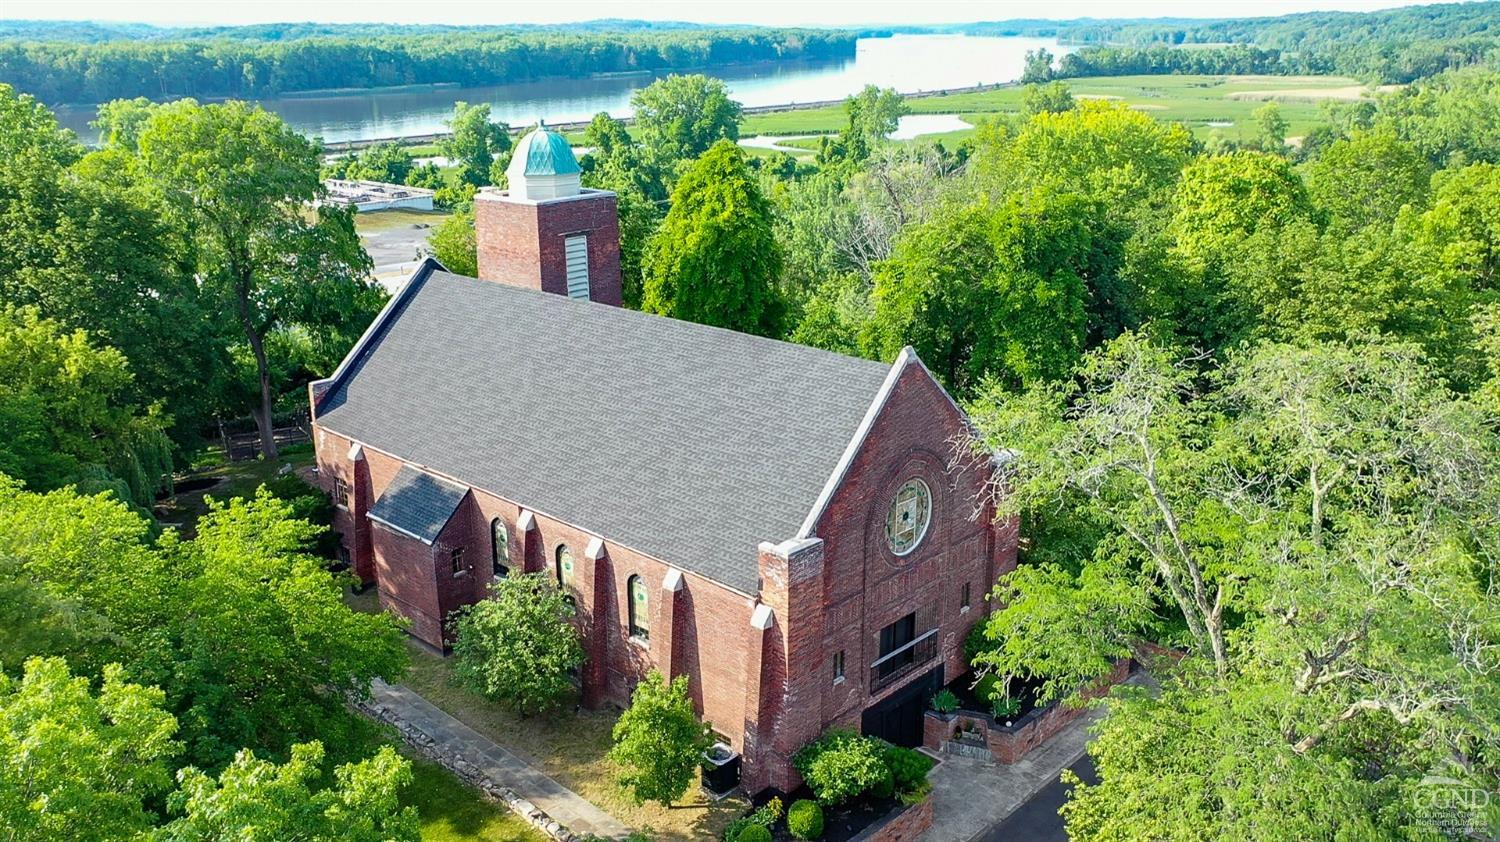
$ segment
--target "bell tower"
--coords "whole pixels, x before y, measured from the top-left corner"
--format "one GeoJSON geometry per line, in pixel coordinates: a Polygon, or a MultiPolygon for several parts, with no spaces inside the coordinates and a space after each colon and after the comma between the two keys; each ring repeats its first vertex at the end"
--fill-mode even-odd
{"type": "Polygon", "coordinates": [[[579,163],[565,138],[540,126],[520,139],[506,171],[509,189],[487,188],[476,194],[474,210],[479,279],[511,284],[616,306],[622,303],[617,197],[613,192],[581,187],[579,163]]]}

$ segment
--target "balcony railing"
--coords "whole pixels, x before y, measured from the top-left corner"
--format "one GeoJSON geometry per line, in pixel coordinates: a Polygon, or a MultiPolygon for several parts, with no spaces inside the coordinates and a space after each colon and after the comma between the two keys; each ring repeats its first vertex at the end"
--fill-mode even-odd
{"type": "Polygon", "coordinates": [[[874,693],[896,682],[937,657],[937,629],[931,629],[910,642],[879,658],[871,664],[869,692],[874,693]]]}

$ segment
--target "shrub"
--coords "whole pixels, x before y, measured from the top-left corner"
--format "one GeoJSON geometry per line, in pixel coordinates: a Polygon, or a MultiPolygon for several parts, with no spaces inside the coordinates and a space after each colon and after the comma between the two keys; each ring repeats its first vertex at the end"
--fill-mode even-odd
{"type": "Polygon", "coordinates": [[[746,828],[754,825],[770,829],[782,817],[783,809],[781,799],[773,796],[769,801],[748,815],[735,820],[726,827],[723,836],[724,842],[738,842],[742,839],[741,835],[746,828]]]}
{"type": "Polygon", "coordinates": [[[959,701],[955,694],[946,688],[943,688],[933,695],[930,701],[930,707],[934,710],[941,713],[950,713],[958,708],[959,701]]]}
{"type": "Polygon", "coordinates": [[[992,648],[992,644],[986,634],[986,623],[982,621],[972,626],[965,638],[963,646],[965,663],[971,665],[979,654],[992,648]]]}
{"type": "Polygon", "coordinates": [[[891,774],[895,790],[900,793],[906,793],[920,788],[927,780],[927,776],[934,764],[933,760],[920,752],[911,749],[895,746],[888,746],[885,751],[883,759],[891,774]]]}
{"type": "Polygon", "coordinates": [[[572,611],[561,593],[543,574],[535,573],[500,578],[491,583],[491,596],[456,613],[452,622],[457,636],[453,646],[455,675],[465,687],[503,702],[522,714],[532,714],[558,705],[572,690],[569,672],[582,663],[584,655],[576,627],[572,623],[572,611]]]}
{"type": "Polygon", "coordinates": [[[902,791],[898,797],[901,803],[906,806],[913,806],[920,803],[926,799],[933,789],[933,785],[930,781],[924,780],[921,785],[913,789],[902,791]]]}
{"type": "Polygon", "coordinates": [[[817,802],[809,800],[799,800],[791,805],[787,813],[787,826],[791,835],[800,840],[815,840],[822,837],[824,830],[824,818],[822,809],[817,802]]]}
{"type": "Polygon", "coordinates": [[[992,706],[992,715],[997,719],[1008,719],[1020,711],[1022,704],[1020,699],[1007,695],[1003,695],[994,699],[992,706]]]}
{"type": "Polygon", "coordinates": [[[998,699],[1006,695],[999,676],[993,673],[987,673],[975,686],[974,691],[977,698],[981,700],[992,704],[998,699]]]}
{"type": "Polygon", "coordinates": [[[766,828],[757,824],[750,824],[738,835],[738,842],[772,842],[772,836],[770,831],[766,828]]]}
{"type": "Polygon", "coordinates": [[[846,729],[831,729],[822,736],[804,746],[793,758],[793,764],[821,803],[828,805],[837,805],[888,781],[890,776],[882,757],[881,743],[846,729]]]}

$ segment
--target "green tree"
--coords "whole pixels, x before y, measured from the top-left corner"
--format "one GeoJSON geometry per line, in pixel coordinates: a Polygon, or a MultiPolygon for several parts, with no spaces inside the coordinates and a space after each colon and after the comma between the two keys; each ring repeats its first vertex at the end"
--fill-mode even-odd
{"type": "Polygon", "coordinates": [[[131,372],[123,355],[113,348],[98,348],[83,331],[65,331],[55,322],[39,318],[35,309],[0,308],[0,424],[7,432],[0,444],[0,473],[8,474],[41,491],[72,483],[89,492],[112,490],[123,501],[149,506],[157,489],[170,479],[172,460],[159,407],[144,407],[135,403],[131,372]]]}
{"type": "Polygon", "coordinates": [[[688,168],[673,191],[670,210],[647,248],[643,263],[644,282],[643,311],[768,336],[780,334],[783,308],[775,284],[781,269],[781,253],[773,235],[771,206],[760,192],[746,163],[743,151],[730,140],[721,141],[688,168]]]}
{"type": "Polygon", "coordinates": [[[99,131],[101,139],[105,145],[133,152],[137,151],[140,135],[157,104],[144,97],[136,97],[132,99],[117,99],[98,106],[97,119],[90,124],[99,131]]]}
{"type": "Polygon", "coordinates": [[[741,105],[729,97],[728,89],[722,81],[701,74],[683,75],[673,74],[635,92],[631,99],[637,132],[648,158],[669,171],[679,162],[697,158],[721,140],[738,141],[741,105]]]}
{"type": "Polygon", "coordinates": [[[1425,158],[1413,147],[1388,132],[1358,132],[1329,146],[1306,170],[1308,192],[1316,205],[1327,211],[1336,227],[1348,230],[1371,224],[1392,225],[1403,207],[1425,207],[1432,170],[1425,158]]]}
{"type": "Polygon", "coordinates": [[[1069,111],[1077,106],[1068,86],[1059,80],[1048,84],[1028,84],[1023,92],[1022,105],[1022,113],[1028,117],[1043,113],[1061,113],[1069,111]]]}
{"type": "Polygon", "coordinates": [[[312,842],[415,842],[422,837],[416,809],[399,805],[400,790],[412,782],[411,764],[389,746],[382,747],[372,758],[335,768],[332,786],[316,788],[324,779],[322,745],[316,741],[293,746],[288,762],[278,765],[243,750],[216,779],[191,766],[177,773],[182,787],[169,798],[169,808],[182,816],[165,825],[152,837],[160,842],[214,842],[227,839],[297,839],[312,842]]]}
{"type": "Polygon", "coordinates": [[[1286,148],[1286,134],[1288,123],[1282,114],[1278,103],[1271,101],[1256,109],[1251,115],[1257,126],[1256,144],[1262,152],[1279,155],[1285,154],[1286,148]]]}
{"type": "Polygon", "coordinates": [[[453,213],[435,228],[429,238],[434,257],[451,272],[477,278],[477,244],[472,210],[453,213]]]}
{"type": "Polygon", "coordinates": [[[1072,109],[1058,113],[1047,112],[1034,115],[1013,134],[995,127],[979,135],[974,158],[974,171],[984,185],[1002,193],[1048,185],[1071,192],[1081,192],[1100,201],[1113,218],[1132,218],[1157,203],[1169,192],[1190,157],[1194,144],[1191,134],[1179,124],[1162,122],[1116,103],[1084,101],[1072,109]]]}
{"type": "Polygon", "coordinates": [[[106,666],[98,695],[93,694],[85,677],[73,677],[61,658],[31,658],[18,681],[0,671],[0,748],[6,759],[0,766],[0,834],[9,839],[60,839],[106,842],[137,837],[149,829],[155,817],[144,805],[171,788],[169,762],[180,748],[172,739],[177,724],[162,708],[163,694],[159,690],[125,682],[120,665],[106,666]]]}
{"type": "Polygon", "coordinates": [[[164,188],[185,215],[197,245],[198,275],[225,315],[242,333],[255,364],[258,396],[251,408],[261,432],[261,451],[269,458],[277,453],[272,433],[275,392],[265,339],[279,326],[297,325],[347,349],[371,319],[384,297],[369,278],[370,260],[361,247],[349,211],[324,206],[311,216],[303,204],[321,195],[317,146],[289,129],[277,116],[242,102],[203,105],[185,100],[156,108],[138,141],[146,169],[164,188]]]}
{"type": "Polygon", "coordinates": [[[1383,341],[1305,346],[1263,345],[1229,356],[1221,373],[1206,377],[1170,352],[1130,334],[1085,359],[1074,382],[1039,387],[1020,398],[996,393],[979,402],[975,416],[987,445],[1012,449],[1002,469],[1005,513],[1053,505],[1063,495],[1080,495],[1109,533],[1086,562],[1090,579],[1059,583],[1053,575],[1011,577],[1001,591],[1010,601],[996,630],[1017,632],[1031,644],[1002,642],[994,663],[1072,680],[1142,635],[1164,634],[1189,653],[1177,669],[1166,671],[1161,698],[1126,694],[1105,721],[1096,753],[1105,783],[1075,791],[1069,810],[1070,832],[1084,839],[1117,838],[1162,791],[1190,794],[1148,810],[1153,831],[1172,838],[1259,837],[1313,828],[1354,837],[1417,828],[1407,795],[1427,773],[1454,774],[1493,790],[1497,769],[1480,748],[1500,717],[1500,697],[1492,680],[1496,608],[1483,561],[1495,551],[1500,497],[1500,445],[1485,415],[1446,390],[1413,346],[1383,341]],[[1149,626],[1135,606],[1151,602],[1173,622],[1149,626]],[[1035,624],[1050,620],[1059,637],[1039,649],[1035,624]]]}
{"type": "Polygon", "coordinates": [[[476,188],[491,183],[491,172],[498,155],[511,151],[512,143],[508,126],[502,122],[492,122],[490,118],[490,105],[483,103],[470,104],[461,101],[455,102],[453,117],[446,123],[452,135],[439,142],[439,149],[452,165],[458,167],[458,179],[476,188]]]}
{"type": "Polygon", "coordinates": [[[1087,324],[1087,269],[1093,250],[1086,202],[1076,197],[1038,195],[1014,198],[993,212],[984,204],[957,209],[907,231],[898,242],[893,256],[875,271],[874,316],[863,342],[879,357],[890,358],[910,344],[938,378],[959,395],[971,395],[985,379],[994,378],[1013,386],[1054,379],[1070,371],[1083,349],[1087,324]]]}
{"type": "Polygon", "coordinates": [[[178,717],[187,760],[203,768],[220,768],[243,746],[280,756],[295,742],[317,737],[337,751],[360,743],[365,736],[344,708],[349,696],[363,696],[374,676],[398,677],[408,657],[395,619],[353,611],[342,602],[342,582],[324,569],[324,561],[305,553],[322,529],[290,518],[291,505],[263,490],[253,499],[213,505],[190,542],[169,531],[153,546],[148,521],[107,496],[80,496],[69,488],[44,495],[21,491],[8,481],[0,486],[0,559],[10,559],[53,600],[65,600],[83,638],[62,654],[95,670],[112,660],[130,664],[132,675],[165,691],[168,710],[178,717]]]}
{"type": "Polygon", "coordinates": [[[624,305],[633,309],[641,308],[643,289],[643,264],[646,247],[661,221],[666,194],[661,173],[631,138],[623,123],[602,112],[594,117],[585,132],[584,143],[592,149],[581,161],[583,185],[616,192],[620,237],[620,258],[622,278],[622,294],[624,305]]]}
{"type": "Polygon", "coordinates": [[[572,692],[571,673],[583,663],[584,654],[575,622],[575,611],[565,595],[542,573],[512,575],[492,583],[489,597],[459,611],[451,622],[455,633],[455,674],[466,687],[504,702],[525,716],[555,707],[572,692]]]}
{"type": "Polygon", "coordinates": [[[683,795],[695,779],[704,754],[712,742],[708,730],[697,718],[689,692],[687,676],[679,676],[669,683],[657,672],[651,671],[635,688],[630,705],[615,724],[610,759],[621,767],[619,782],[629,790],[636,803],[655,801],[666,807],[683,795]]]}
{"type": "Polygon", "coordinates": [[[874,85],[866,85],[858,94],[848,97],[845,102],[847,122],[837,141],[838,146],[843,152],[843,157],[860,162],[869,156],[870,151],[882,142],[899,127],[900,118],[909,111],[904,97],[893,88],[881,89],[874,85]]]}
{"type": "Polygon", "coordinates": [[[1040,83],[1048,82],[1053,78],[1054,72],[1053,66],[1054,56],[1044,48],[1039,48],[1034,51],[1027,51],[1022,75],[1020,81],[1025,84],[1040,83]]]}
{"type": "Polygon", "coordinates": [[[161,402],[172,423],[169,433],[178,447],[193,447],[220,400],[227,363],[222,335],[206,308],[193,272],[191,245],[161,190],[146,177],[132,152],[116,147],[87,154],[44,107],[0,84],[0,224],[0,303],[33,307],[70,330],[85,330],[99,344],[113,346],[124,354],[134,375],[133,400],[143,405],[161,402]]]}
{"type": "Polygon", "coordinates": [[[341,177],[349,179],[373,181],[405,185],[415,166],[413,157],[408,149],[396,143],[388,142],[376,144],[365,149],[352,158],[344,159],[347,163],[341,177]]]}

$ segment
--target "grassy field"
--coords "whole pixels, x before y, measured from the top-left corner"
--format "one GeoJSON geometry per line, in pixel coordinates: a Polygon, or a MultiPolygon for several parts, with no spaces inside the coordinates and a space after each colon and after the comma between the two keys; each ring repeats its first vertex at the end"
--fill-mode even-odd
{"type": "MultiPolygon", "coordinates": [[[[654,804],[637,805],[615,783],[616,769],[605,756],[611,744],[611,732],[618,713],[611,711],[574,710],[571,705],[554,714],[523,718],[478,695],[458,687],[452,681],[451,662],[412,642],[412,669],[402,682],[443,710],[513,752],[628,825],[638,829],[651,828],[653,840],[679,840],[717,838],[727,824],[745,811],[747,805],[737,798],[708,803],[694,787],[683,802],[666,809],[654,804]]],[[[364,611],[379,611],[374,589],[349,597],[350,604],[364,611]]]]}
{"type": "MultiPolygon", "coordinates": [[[[1321,102],[1331,99],[1347,100],[1364,92],[1357,80],[1343,77],[1235,76],[1164,76],[1095,77],[1066,80],[1075,97],[1118,101],[1163,120],[1181,122],[1202,138],[1217,129],[1229,140],[1249,140],[1256,132],[1250,115],[1266,101],[1276,100],[1289,123],[1288,136],[1302,136],[1321,119],[1321,102]]],[[[1017,87],[990,91],[908,99],[912,114],[957,114],[973,124],[995,113],[1020,113],[1024,89],[1017,87]]],[[[842,108],[826,108],[748,116],[740,128],[743,136],[814,134],[838,131],[845,121],[842,108]]],[[[923,136],[922,140],[958,140],[972,132],[960,131],[923,136]]],[[[810,141],[794,140],[783,145],[806,147],[810,141]]]]}

